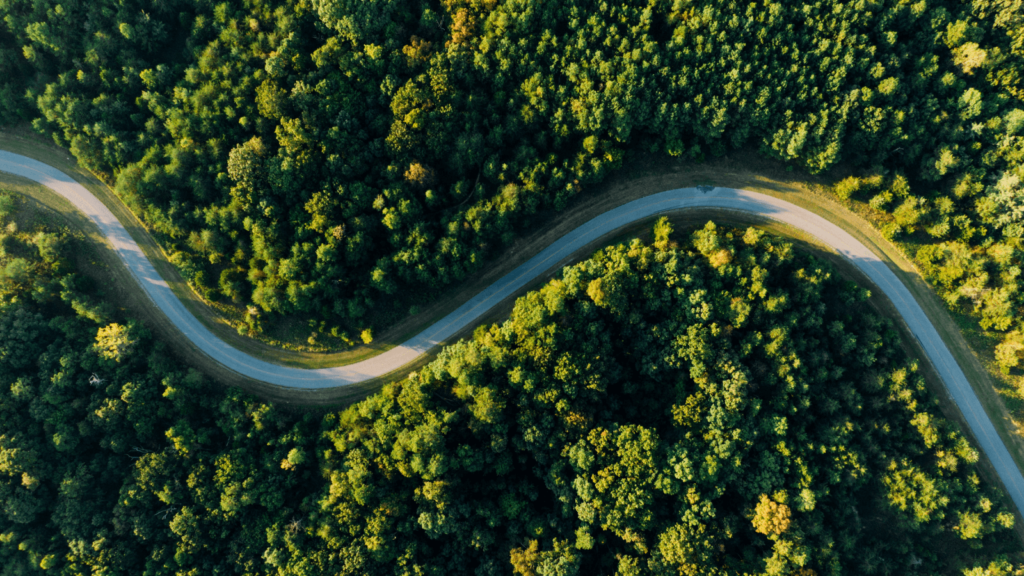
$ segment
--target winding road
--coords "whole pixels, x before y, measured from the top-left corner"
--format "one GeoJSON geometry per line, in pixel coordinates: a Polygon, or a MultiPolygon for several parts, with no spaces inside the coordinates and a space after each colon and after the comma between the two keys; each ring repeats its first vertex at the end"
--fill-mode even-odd
{"type": "Polygon", "coordinates": [[[344,386],[379,377],[404,366],[480,318],[487,311],[578,250],[628,224],[663,213],[696,208],[713,208],[742,211],[766,217],[804,230],[851,261],[887,295],[922,346],[1001,479],[1018,510],[1024,517],[1024,479],[957,363],[913,296],[881,259],[840,227],[805,209],[767,195],[728,188],[683,188],[654,194],[610,210],[575,229],[409,341],[382,354],[351,365],[319,369],[303,369],[280,366],[251,357],[220,340],[187,311],[126,230],[105,205],[71,177],[47,165],[20,155],[0,150],[0,170],[35,181],[61,195],[94,222],[152,300],[195,346],[223,365],[247,377],[283,387],[313,389],[344,386]]]}

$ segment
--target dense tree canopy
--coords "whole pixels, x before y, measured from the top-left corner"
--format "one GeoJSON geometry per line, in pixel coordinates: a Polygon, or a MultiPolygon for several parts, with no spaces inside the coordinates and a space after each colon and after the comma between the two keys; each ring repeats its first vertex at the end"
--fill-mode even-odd
{"type": "MultiPolygon", "coordinates": [[[[796,3],[670,0],[374,0],[245,0],[217,3],[210,0],[0,0],[0,122],[27,118],[116,185],[117,192],[148,222],[188,280],[209,298],[231,300],[266,313],[308,315],[317,331],[344,336],[406,314],[411,293],[421,298],[464,277],[540,209],[558,208],[638,148],[699,158],[747,145],[816,174],[843,163],[859,172],[840,192],[859,195],[892,214],[887,234],[914,237],[926,246],[919,257],[955,305],[970,306],[993,330],[1021,330],[1016,279],[1024,214],[1021,199],[1024,118],[1020,81],[1024,51],[1024,9],[1019,1],[870,0],[796,3]]],[[[1008,364],[1017,362],[1016,344],[1002,354],[1008,364]]]]}
{"type": "MultiPolygon", "coordinates": [[[[653,247],[635,243],[606,250],[518,303],[512,318],[448,349],[427,368],[342,413],[296,415],[211,384],[179,365],[142,325],[120,316],[65,261],[68,232],[23,230],[5,220],[0,243],[0,560],[1,573],[194,574],[230,573],[731,574],[1014,573],[1009,515],[976,472],[977,453],[938,412],[912,360],[902,357],[891,325],[863,310],[863,293],[778,239],[708,227],[677,246],[662,224],[653,247]]],[[[300,314],[340,341],[406,313],[410,285],[421,298],[463,278],[540,210],[559,209],[638,149],[698,159],[746,146],[812,173],[837,173],[836,195],[869,203],[888,237],[906,244],[950,306],[976,314],[984,328],[1006,334],[995,355],[1008,372],[1024,359],[1020,271],[1024,216],[1023,4],[1019,0],[806,2],[518,0],[240,0],[0,0],[0,123],[31,122],[108,181],[153,230],[175,264],[201,293],[269,314],[300,314]]],[[[8,217],[15,202],[0,195],[0,215],[8,217]]],[[[260,329],[254,313],[242,331],[260,329]]]]}
{"type": "Polygon", "coordinates": [[[511,318],[443,351],[437,361],[343,412],[297,415],[215,385],[181,366],[142,326],[105,305],[65,261],[74,236],[4,223],[0,248],[0,574],[266,574],[289,575],[352,574],[932,574],[1009,575],[1021,556],[1001,496],[977,475],[978,454],[938,410],[913,362],[902,355],[893,327],[864,308],[865,291],[836,278],[828,266],[757,230],[729,231],[709,225],[689,238],[674,238],[664,222],[657,227],[658,246],[633,243],[608,248],[518,301],[511,318]]]}

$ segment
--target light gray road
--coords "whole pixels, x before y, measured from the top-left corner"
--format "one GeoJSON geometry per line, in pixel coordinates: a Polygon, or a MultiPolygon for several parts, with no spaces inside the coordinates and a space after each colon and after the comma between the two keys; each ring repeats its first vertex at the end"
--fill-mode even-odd
{"type": "Polygon", "coordinates": [[[871,251],[838,226],[805,209],[767,195],[722,187],[705,190],[686,188],[658,193],[629,203],[600,215],[574,230],[409,341],[375,357],[352,365],[312,370],[284,367],[253,358],[221,341],[187,311],[115,216],[85,188],[58,170],[23,156],[0,150],[0,170],[38,182],[64,197],[95,222],[152,300],[190,340],[218,362],[250,378],[286,387],[308,389],[344,386],[384,375],[409,363],[482,316],[485,312],[584,246],[621,227],[658,214],[692,208],[717,208],[749,212],[783,222],[809,233],[853,262],[890,298],[936,368],[979,443],[997,471],[1019,511],[1024,515],[1024,480],[963,373],[920,306],[894,273],[871,251]]]}

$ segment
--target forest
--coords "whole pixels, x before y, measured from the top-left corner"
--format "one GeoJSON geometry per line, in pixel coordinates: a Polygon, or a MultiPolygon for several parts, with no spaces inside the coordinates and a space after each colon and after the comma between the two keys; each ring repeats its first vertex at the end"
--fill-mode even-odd
{"type": "Polygon", "coordinates": [[[984,329],[1000,333],[999,361],[1005,371],[1016,370],[1024,354],[1019,280],[1024,223],[1024,108],[1023,104],[1024,4],[1019,0],[867,0],[799,3],[678,0],[236,0],[0,0],[0,123],[30,123],[107,181],[147,224],[190,284],[209,301],[259,312],[237,328],[252,335],[285,316],[304,319],[322,341],[341,347],[357,333],[394,322],[474,271],[541,213],[560,210],[632,155],[656,153],[702,160],[740,149],[755,149],[802,172],[834,179],[836,196],[867,201],[883,221],[882,233],[903,243],[952,309],[974,315],[984,329]]]}
{"type": "Polygon", "coordinates": [[[978,470],[979,453],[941,412],[915,360],[904,355],[894,325],[866,308],[867,291],[837,276],[830,266],[755,228],[734,231],[710,223],[686,237],[659,221],[650,244],[636,240],[607,248],[518,300],[508,321],[478,328],[473,337],[446,348],[430,365],[347,409],[297,413],[254,398],[182,366],[164,344],[104,298],[103,287],[77,272],[71,256],[86,239],[79,233],[18,220],[19,198],[0,193],[0,456],[0,574],[141,575],[265,574],[278,576],[447,574],[568,576],[596,574],[723,575],[953,574],[971,576],[1020,576],[1024,559],[1005,498],[978,470]]]}
{"type": "MultiPolygon", "coordinates": [[[[510,318],[444,350],[431,365],[347,409],[297,413],[227,388],[176,360],[167,346],[109,301],[69,257],[83,239],[73,231],[18,224],[16,196],[0,196],[0,574],[271,574],[768,575],[907,574],[1018,575],[1024,572],[1013,516],[979,469],[979,454],[940,411],[915,359],[904,356],[893,324],[866,309],[866,293],[787,242],[756,231],[709,227],[683,238],[659,223],[653,242],[611,246],[519,300],[510,318]]],[[[657,154],[700,161],[746,148],[832,183],[836,198],[870,205],[884,235],[904,246],[945,301],[1000,336],[995,358],[1007,373],[1024,361],[1024,302],[1018,282],[1024,233],[1024,3],[1020,0],[695,1],[691,0],[0,0],[0,126],[32,125],[105,181],[146,224],[194,289],[209,301],[260,311],[240,332],[254,333],[284,316],[308,319],[325,340],[388,325],[480,268],[535,218],[564,209],[634,155],[657,154]]]]}

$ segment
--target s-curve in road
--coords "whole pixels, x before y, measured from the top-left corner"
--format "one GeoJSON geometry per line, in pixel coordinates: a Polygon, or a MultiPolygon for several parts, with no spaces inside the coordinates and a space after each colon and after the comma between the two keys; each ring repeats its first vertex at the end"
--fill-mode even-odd
{"type": "Polygon", "coordinates": [[[767,195],[728,188],[684,188],[662,192],[629,203],[609,211],[580,226],[472,298],[449,315],[400,346],[365,361],[346,366],[318,369],[303,369],[280,366],[253,358],[221,341],[187,311],[115,216],[85,188],[58,170],[26,157],[0,150],[0,170],[38,182],[67,199],[94,222],[152,300],[198,348],[223,365],[250,378],[285,387],[311,389],[344,386],[378,377],[404,366],[482,316],[487,311],[578,250],[625,225],[663,213],[698,208],[714,208],[741,211],[767,217],[806,231],[850,260],[889,297],[939,373],[951,397],[957,403],[981,447],[997,471],[1019,511],[1024,515],[1024,480],[966,378],[921,307],[892,271],[870,250],[838,226],[805,209],[767,195]]]}

